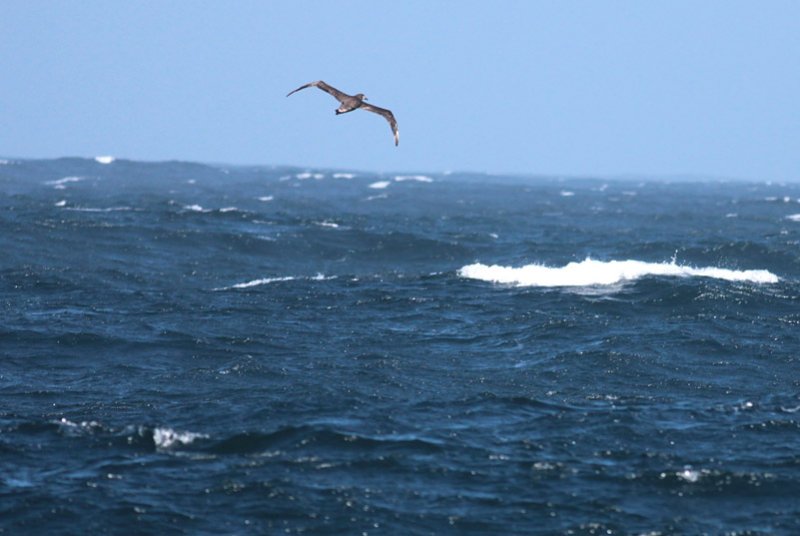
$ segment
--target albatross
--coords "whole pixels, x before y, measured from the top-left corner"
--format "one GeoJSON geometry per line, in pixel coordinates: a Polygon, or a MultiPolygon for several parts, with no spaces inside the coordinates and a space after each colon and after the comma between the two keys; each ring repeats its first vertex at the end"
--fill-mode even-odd
{"type": "Polygon", "coordinates": [[[341,104],[335,113],[337,115],[353,111],[357,109],[361,109],[378,114],[385,118],[389,123],[392,130],[396,147],[399,143],[399,133],[398,126],[393,114],[390,110],[366,103],[367,97],[361,93],[354,95],[349,95],[329,85],[323,81],[319,80],[304,85],[288,93],[287,97],[303,89],[310,87],[316,87],[330,94],[338,100],[341,104]]]}

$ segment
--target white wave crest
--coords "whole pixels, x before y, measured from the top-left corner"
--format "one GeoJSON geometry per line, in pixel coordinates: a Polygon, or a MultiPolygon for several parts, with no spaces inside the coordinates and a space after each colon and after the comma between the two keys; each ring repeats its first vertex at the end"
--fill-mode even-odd
{"type": "Polygon", "coordinates": [[[394,180],[398,182],[411,181],[429,183],[433,182],[433,178],[423,175],[399,175],[394,177],[394,180]]]}
{"type": "Polygon", "coordinates": [[[177,444],[182,445],[187,445],[200,438],[208,438],[209,436],[205,434],[189,432],[178,432],[170,428],[162,427],[158,427],[153,430],[153,439],[157,448],[162,449],[167,449],[177,444]]]}
{"type": "MultiPolygon", "coordinates": [[[[123,206],[119,206],[117,207],[98,208],[88,207],[67,207],[66,211],[67,210],[81,212],[100,212],[98,213],[106,212],[129,211],[133,210],[133,207],[123,206]]],[[[63,206],[67,203],[64,200],[63,204],[58,204],[55,206],[63,206]]]]}
{"type": "Polygon", "coordinates": [[[253,287],[276,282],[291,281],[296,278],[292,276],[287,276],[283,277],[263,278],[257,279],[246,282],[235,284],[230,287],[227,287],[221,290],[230,289],[240,289],[253,287]]]}
{"type": "Polygon", "coordinates": [[[214,291],[221,291],[237,289],[243,289],[280,282],[294,281],[296,280],[319,281],[325,281],[334,279],[338,276],[327,276],[321,273],[319,273],[314,276],[306,277],[287,276],[279,277],[262,278],[240,283],[238,283],[228,287],[215,288],[214,291]]]}
{"type": "Polygon", "coordinates": [[[54,186],[55,189],[65,189],[67,184],[81,181],[86,180],[86,177],[73,176],[69,176],[60,179],[51,181],[47,181],[45,184],[54,186]]]}
{"type": "Polygon", "coordinates": [[[785,217],[791,221],[798,222],[800,222],[800,214],[793,214],[791,215],[787,215],[789,216],[785,217]]]}
{"type": "Polygon", "coordinates": [[[110,164],[115,161],[115,157],[111,156],[98,156],[94,158],[98,163],[103,164],[110,164]]]}
{"type": "Polygon", "coordinates": [[[89,435],[94,433],[102,429],[102,426],[96,421],[81,421],[79,424],[63,417],[59,420],[54,422],[59,425],[62,432],[66,435],[72,436],[89,435]]]}
{"type": "Polygon", "coordinates": [[[196,204],[191,204],[193,205],[187,205],[183,206],[183,209],[188,211],[197,212],[211,212],[211,210],[210,209],[206,209],[200,205],[196,204]]]}
{"type": "Polygon", "coordinates": [[[259,201],[266,202],[272,201],[274,198],[274,196],[270,195],[266,196],[261,196],[257,198],[259,201]]]}
{"type": "Polygon", "coordinates": [[[517,286],[552,287],[581,287],[613,285],[636,280],[648,276],[704,277],[735,281],[746,281],[756,283],[776,283],[781,279],[767,270],[735,270],[712,267],[703,267],[699,268],[679,265],[675,263],[652,263],[634,260],[616,261],[599,261],[588,258],[581,262],[572,262],[563,267],[549,267],[537,264],[532,264],[517,268],[497,265],[490,266],[478,263],[462,267],[458,272],[461,277],[517,286]]]}
{"type": "Polygon", "coordinates": [[[338,172],[340,173],[335,173],[331,176],[336,179],[352,179],[356,177],[357,176],[353,173],[346,173],[338,172]]]}
{"type": "Polygon", "coordinates": [[[320,180],[324,178],[324,174],[318,173],[305,172],[301,173],[295,174],[295,177],[300,180],[306,180],[311,179],[320,180]]]}
{"type": "Polygon", "coordinates": [[[388,187],[390,183],[390,181],[377,181],[372,183],[367,187],[374,189],[384,189],[388,187]]]}

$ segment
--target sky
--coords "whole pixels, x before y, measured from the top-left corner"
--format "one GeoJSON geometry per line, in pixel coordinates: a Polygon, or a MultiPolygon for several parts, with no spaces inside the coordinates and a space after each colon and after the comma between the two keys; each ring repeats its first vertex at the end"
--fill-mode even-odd
{"type": "Polygon", "coordinates": [[[461,171],[560,176],[683,176],[800,182],[800,1],[536,1],[354,1],[243,1],[3,0],[0,11],[0,156],[22,158],[111,155],[138,160],[182,160],[233,164],[282,165],[353,170],[427,172],[461,171]],[[361,111],[335,116],[336,100],[313,87],[286,98],[287,93],[303,84],[321,79],[347,93],[365,93],[372,104],[392,109],[400,126],[400,146],[395,148],[388,124],[379,116],[361,111]]]}

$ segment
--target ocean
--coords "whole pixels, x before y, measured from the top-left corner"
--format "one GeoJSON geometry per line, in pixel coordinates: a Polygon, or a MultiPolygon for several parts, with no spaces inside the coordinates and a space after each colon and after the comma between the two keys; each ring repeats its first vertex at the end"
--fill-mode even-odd
{"type": "Polygon", "coordinates": [[[476,534],[532,535],[800,534],[800,183],[493,176],[473,173],[394,174],[357,171],[98,159],[0,160],[0,532],[10,534],[476,534]]]}

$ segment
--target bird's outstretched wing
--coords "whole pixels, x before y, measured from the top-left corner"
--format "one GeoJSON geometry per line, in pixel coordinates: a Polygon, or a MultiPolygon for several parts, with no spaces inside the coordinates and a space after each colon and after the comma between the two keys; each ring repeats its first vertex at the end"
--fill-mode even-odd
{"type": "Polygon", "coordinates": [[[389,123],[393,133],[396,147],[399,143],[399,131],[396,119],[390,110],[378,107],[364,102],[360,108],[364,110],[371,111],[384,117],[389,123]]]}
{"type": "Polygon", "coordinates": [[[350,97],[350,96],[342,92],[320,80],[306,84],[294,90],[287,94],[287,97],[294,93],[306,88],[311,87],[317,87],[322,90],[330,94],[334,97],[341,102],[345,98],[350,97]]]}

